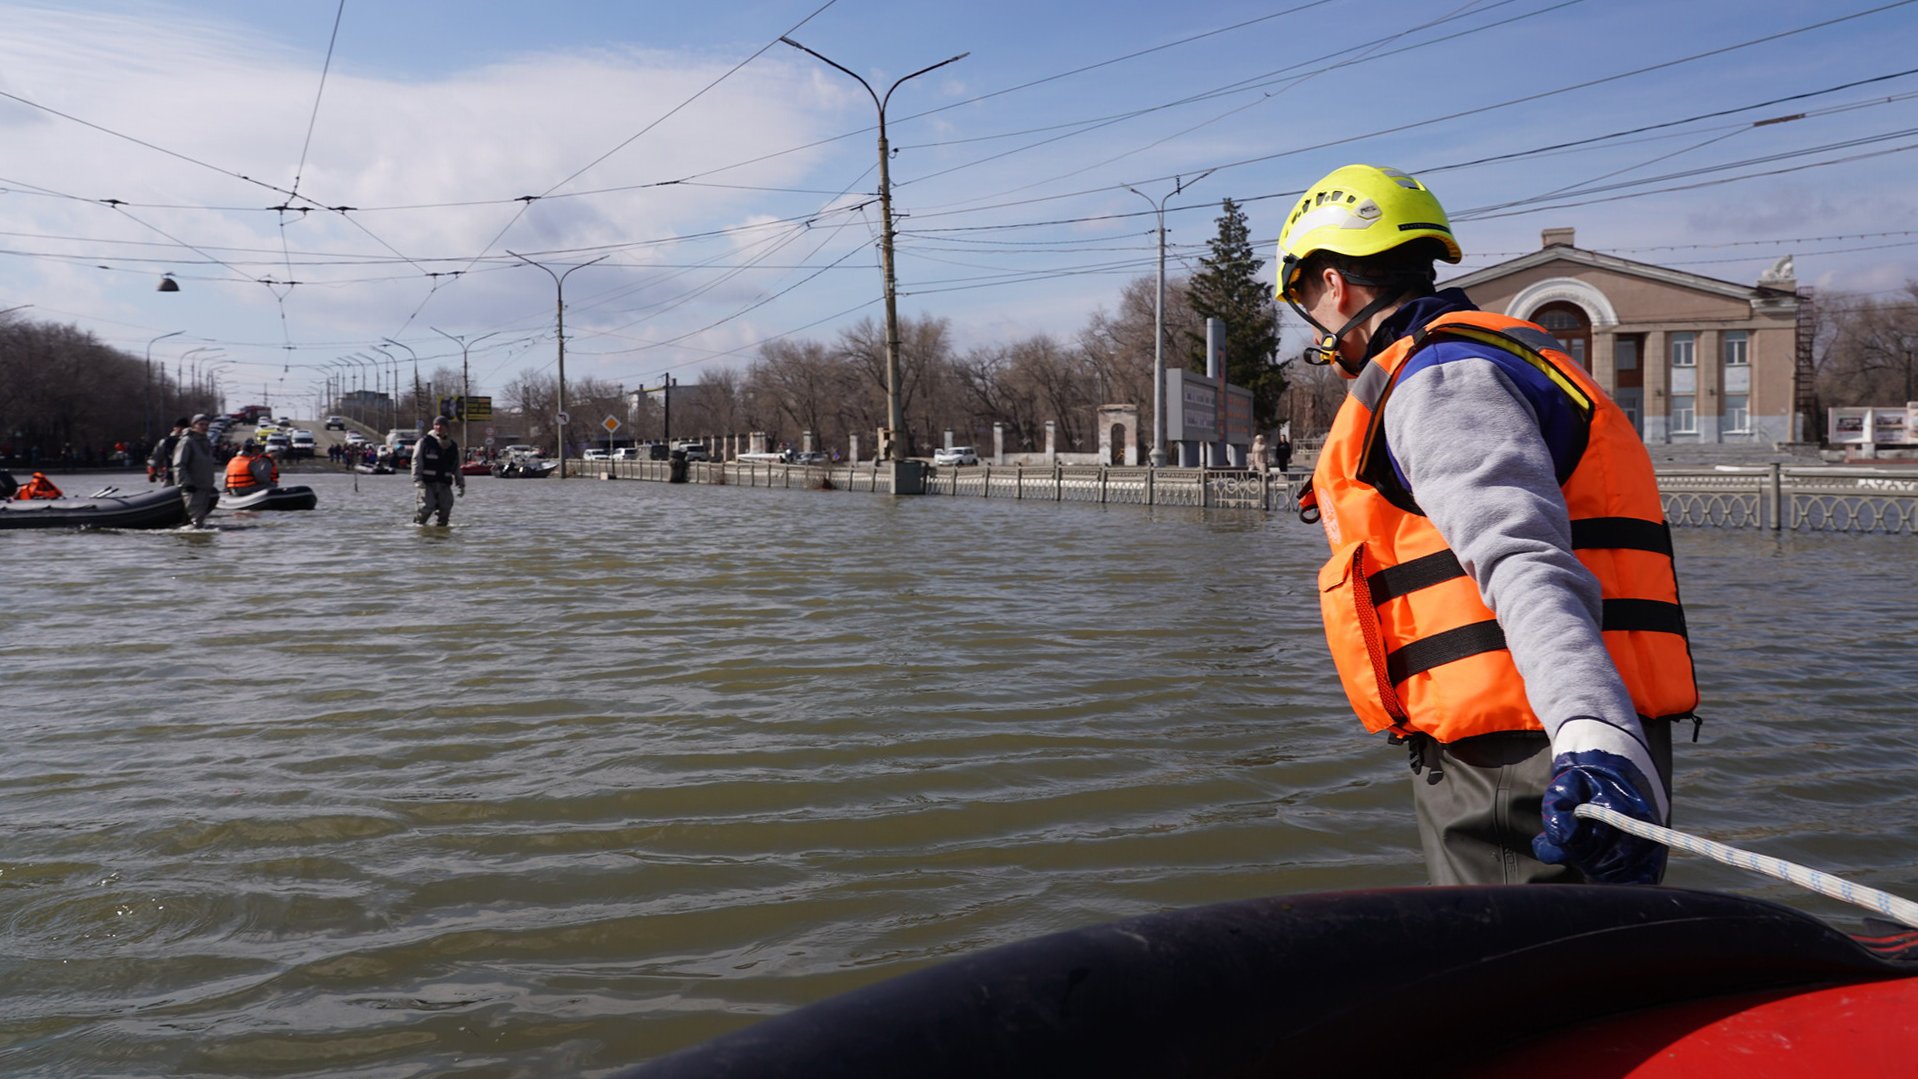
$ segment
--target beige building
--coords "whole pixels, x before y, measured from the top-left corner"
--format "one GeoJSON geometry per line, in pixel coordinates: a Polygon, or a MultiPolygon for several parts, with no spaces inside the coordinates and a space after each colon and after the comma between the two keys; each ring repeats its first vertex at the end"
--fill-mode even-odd
{"type": "Polygon", "coordinates": [[[1810,296],[1798,294],[1789,256],[1781,259],[1754,285],[1738,284],[1576,248],[1571,228],[1543,229],[1541,250],[1442,283],[1465,289],[1479,308],[1534,321],[1554,333],[1631,417],[1647,444],[1768,444],[1802,439],[1808,432],[1796,415],[1802,314],[1809,317],[1810,296]]]}

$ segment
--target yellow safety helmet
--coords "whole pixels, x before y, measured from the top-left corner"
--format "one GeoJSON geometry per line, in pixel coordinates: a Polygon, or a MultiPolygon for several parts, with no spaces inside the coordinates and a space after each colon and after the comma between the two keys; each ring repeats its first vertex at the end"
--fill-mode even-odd
{"type": "Polygon", "coordinates": [[[1279,237],[1278,297],[1291,300],[1299,282],[1301,262],[1315,252],[1326,251],[1357,257],[1376,255],[1419,239],[1438,240],[1446,262],[1457,263],[1463,258],[1442,206],[1428,188],[1412,176],[1390,168],[1355,163],[1337,169],[1309,188],[1288,217],[1279,237]]]}

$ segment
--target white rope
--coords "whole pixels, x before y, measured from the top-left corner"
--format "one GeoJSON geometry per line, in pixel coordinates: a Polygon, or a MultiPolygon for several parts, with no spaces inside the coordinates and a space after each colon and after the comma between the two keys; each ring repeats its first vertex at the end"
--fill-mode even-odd
{"type": "Polygon", "coordinates": [[[1793,862],[1762,855],[1642,821],[1601,806],[1583,803],[1575,808],[1575,816],[1596,820],[1633,835],[1677,849],[1706,856],[1724,864],[1769,875],[1836,899],[1873,910],[1907,927],[1918,928],[1918,904],[1895,895],[1847,881],[1793,862]]]}

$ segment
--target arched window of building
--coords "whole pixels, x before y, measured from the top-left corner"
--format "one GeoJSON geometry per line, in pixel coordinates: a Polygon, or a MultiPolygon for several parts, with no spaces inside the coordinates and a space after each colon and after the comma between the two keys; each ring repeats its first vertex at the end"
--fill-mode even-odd
{"type": "Polygon", "coordinates": [[[1544,304],[1530,318],[1554,335],[1568,354],[1583,368],[1589,371],[1592,334],[1590,320],[1582,307],[1562,300],[1544,304]]]}

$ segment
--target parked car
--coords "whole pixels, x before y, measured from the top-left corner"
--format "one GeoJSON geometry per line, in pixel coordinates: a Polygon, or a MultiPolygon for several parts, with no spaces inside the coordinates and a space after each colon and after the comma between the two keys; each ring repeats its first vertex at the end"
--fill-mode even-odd
{"type": "Polygon", "coordinates": [[[790,463],[801,465],[823,465],[829,463],[829,455],[823,451],[795,451],[790,457],[790,463]]]}
{"type": "Polygon", "coordinates": [[[315,455],[316,449],[315,438],[311,432],[303,430],[296,430],[288,436],[291,448],[291,455],[299,457],[311,457],[315,455]]]}
{"type": "Polygon", "coordinates": [[[360,433],[356,431],[349,431],[345,436],[345,443],[350,446],[360,446],[367,443],[367,439],[360,433]]]}
{"type": "Polygon", "coordinates": [[[608,461],[613,459],[609,451],[601,449],[586,449],[582,455],[582,459],[586,461],[608,461]]]}
{"type": "Polygon", "coordinates": [[[326,418],[324,426],[326,430],[346,430],[347,422],[346,417],[339,415],[331,415],[326,418]]]}
{"type": "Polygon", "coordinates": [[[685,459],[690,462],[706,462],[711,460],[710,451],[703,443],[693,442],[682,442],[674,448],[683,451],[685,455],[685,459]]]}
{"type": "Polygon", "coordinates": [[[385,442],[394,465],[410,464],[414,445],[418,442],[419,434],[415,429],[395,428],[389,430],[385,442]]]}
{"type": "Polygon", "coordinates": [[[264,450],[269,453],[277,452],[281,457],[288,457],[292,455],[292,446],[289,436],[281,434],[275,434],[268,437],[263,444],[264,450]]]}
{"type": "Polygon", "coordinates": [[[635,446],[631,447],[619,447],[612,451],[611,460],[640,460],[646,457],[645,448],[635,446]]]}
{"type": "Polygon", "coordinates": [[[976,465],[980,463],[972,446],[955,446],[936,450],[931,461],[935,466],[944,465],[955,466],[976,465]]]}

